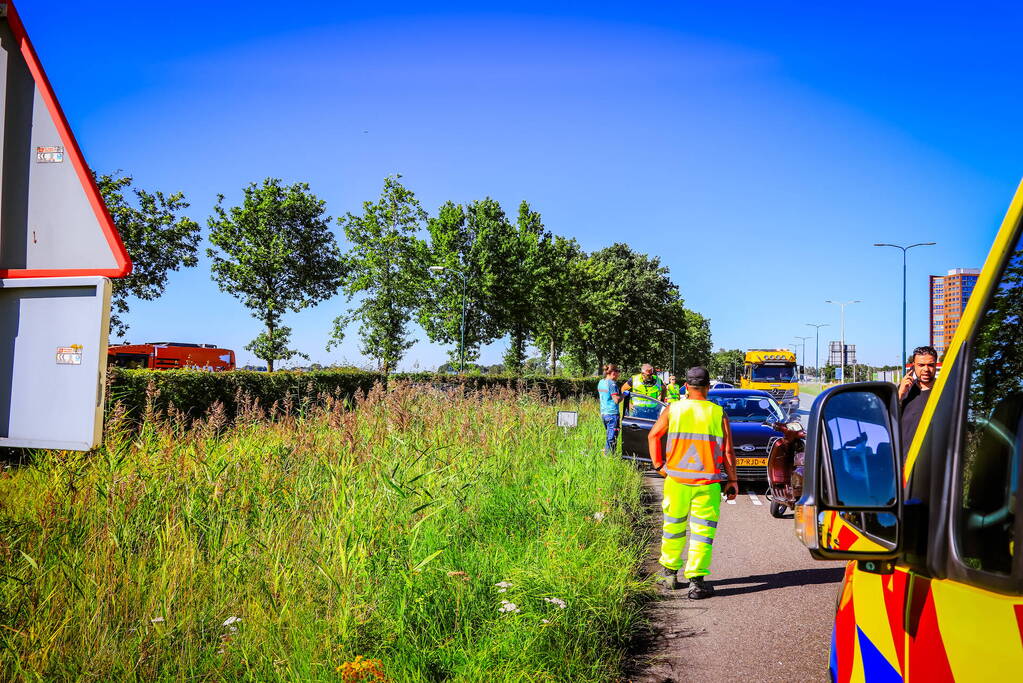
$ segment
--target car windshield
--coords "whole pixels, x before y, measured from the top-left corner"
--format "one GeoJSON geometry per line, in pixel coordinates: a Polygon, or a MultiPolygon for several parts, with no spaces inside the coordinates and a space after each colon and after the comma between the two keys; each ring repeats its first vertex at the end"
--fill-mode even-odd
{"type": "Polygon", "coordinates": [[[779,382],[795,382],[795,365],[777,366],[754,365],[752,371],[752,381],[779,382]]]}
{"type": "Polygon", "coordinates": [[[780,421],[784,420],[784,414],[772,398],[764,396],[708,396],[710,400],[722,407],[731,422],[753,422],[780,421]]]}

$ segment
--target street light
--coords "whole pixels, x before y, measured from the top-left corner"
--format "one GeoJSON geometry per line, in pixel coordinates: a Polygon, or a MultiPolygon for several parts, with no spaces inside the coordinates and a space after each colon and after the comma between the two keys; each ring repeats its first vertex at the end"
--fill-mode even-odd
{"type": "MultiPolygon", "coordinates": [[[[798,336],[794,337],[798,340],[801,340],[802,344],[802,352],[801,356],[803,360],[803,364],[805,368],[805,340],[810,338],[810,336],[798,336]]],[[[798,369],[798,358],[797,360],[797,371],[798,369]]]]}
{"type": "Polygon", "coordinates": [[[921,246],[931,246],[937,244],[934,242],[926,242],[924,243],[918,243],[907,246],[903,246],[889,243],[876,243],[872,246],[879,247],[892,247],[902,250],[903,258],[903,289],[902,312],[902,353],[900,361],[898,365],[901,369],[905,364],[907,359],[906,338],[906,320],[907,316],[906,291],[907,284],[906,269],[906,254],[909,249],[921,246]]]}
{"type": "Polygon", "coordinates": [[[817,380],[820,381],[821,377],[819,361],[819,328],[825,326],[829,326],[829,324],[815,324],[807,323],[806,325],[815,327],[816,331],[815,354],[815,371],[817,380]]]}
{"type": "Polygon", "coordinates": [[[462,279],[462,309],[460,330],[461,334],[459,374],[462,374],[464,369],[464,350],[465,323],[466,305],[466,277],[462,271],[452,268],[444,266],[430,266],[429,270],[434,273],[439,274],[445,272],[445,270],[450,270],[460,275],[462,279]]]}
{"type": "Polygon", "coordinates": [[[672,330],[667,329],[663,328],[657,328],[656,331],[658,332],[665,333],[666,332],[672,334],[672,353],[671,374],[674,375],[676,374],[675,369],[675,347],[676,333],[672,330]]]}
{"type": "Polygon", "coordinates": [[[838,305],[841,307],[841,339],[842,375],[841,383],[845,384],[846,374],[847,357],[845,339],[845,306],[862,302],[859,300],[852,300],[845,302],[837,302],[826,299],[826,303],[838,305]]]}

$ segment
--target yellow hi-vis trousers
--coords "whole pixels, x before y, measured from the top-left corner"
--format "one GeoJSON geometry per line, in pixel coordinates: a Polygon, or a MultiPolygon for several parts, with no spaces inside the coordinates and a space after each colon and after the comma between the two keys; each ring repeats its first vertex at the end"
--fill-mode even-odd
{"type": "Polygon", "coordinates": [[[664,516],[660,564],[669,569],[677,570],[683,567],[683,552],[687,535],[687,523],[689,530],[689,547],[684,576],[690,578],[709,574],[712,555],[712,546],[720,516],[721,487],[719,483],[696,485],[687,485],[668,477],[664,481],[664,492],[662,506],[664,516]]]}

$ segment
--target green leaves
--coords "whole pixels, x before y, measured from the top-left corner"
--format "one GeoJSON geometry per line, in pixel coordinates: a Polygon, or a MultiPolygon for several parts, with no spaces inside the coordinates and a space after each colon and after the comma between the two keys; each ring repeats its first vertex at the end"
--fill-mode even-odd
{"type": "Polygon", "coordinates": [[[241,205],[225,208],[223,195],[219,196],[213,215],[208,219],[210,248],[206,251],[212,262],[211,271],[221,290],[236,296],[267,329],[247,347],[273,370],[274,361],[300,355],[288,348],[290,329],[279,324],[286,310],[298,311],[331,297],[337,292],[343,271],[340,251],[330,227],[331,218],[325,215],[325,203],[312,194],[305,182],[283,187],[279,179],[267,177],[259,187],[254,183],[246,187],[241,205]]]}
{"type": "Polygon", "coordinates": [[[341,341],[345,327],[354,320],[360,320],[361,352],[376,359],[385,375],[393,369],[414,342],[408,335],[407,326],[419,305],[427,273],[427,246],[417,235],[427,216],[413,194],[399,182],[400,174],[386,178],[380,199],[376,202],[364,202],[362,215],[348,214],[339,221],[351,246],[344,262],[349,277],[342,287],[349,301],[361,294],[359,305],[334,320],[334,330],[327,349],[341,341]]]}
{"type": "Polygon", "coordinates": [[[164,293],[169,273],[183,267],[193,267],[197,265],[196,253],[200,238],[200,228],[196,222],[180,213],[190,206],[181,192],[167,195],[159,191],[151,192],[133,186],[133,177],[115,173],[96,176],[97,185],[133,263],[133,271],[128,277],[112,280],[111,332],[123,336],[129,327],[122,317],[129,312],[128,297],[154,301],[164,293]],[[134,202],[125,196],[130,193],[134,202]]]}
{"type": "MultiPolygon", "coordinates": [[[[387,177],[378,200],[364,202],[360,214],[348,213],[338,221],[349,244],[346,254],[339,250],[324,203],[303,182],[286,185],[274,177],[246,186],[240,204],[228,207],[220,194],[208,222],[212,277],[222,290],[237,298],[265,328],[246,348],[273,369],[275,361],[307,356],[291,348],[291,329],[283,323],[285,314],[316,305],[343,290],[352,307],[335,318],[326,348],[340,344],[352,323],[357,323],[361,352],[375,359],[384,374],[392,372],[414,343],[408,326],[416,319],[431,341],[452,346],[452,360],[476,361],[481,347],[506,337],[505,369],[515,375],[545,367],[553,376],[560,362],[577,374],[591,374],[607,361],[631,368],[647,361],[668,368],[672,357],[671,335],[655,332],[659,327],[676,332],[676,368],[710,362],[709,320],[686,308],[678,287],[660,261],[620,243],[587,255],[575,240],[552,234],[529,202],[521,201],[513,223],[498,201],[488,197],[461,205],[448,201],[431,218],[397,175],[387,177]],[[527,360],[532,345],[545,357],[527,360]]],[[[200,226],[180,213],[189,206],[181,193],[166,195],[133,188],[131,176],[101,175],[97,181],[136,267],[130,277],[114,282],[112,329],[123,333],[126,326],[118,315],[128,312],[127,296],[153,300],[163,293],[169,271],[196,265],[200,226]]]]}

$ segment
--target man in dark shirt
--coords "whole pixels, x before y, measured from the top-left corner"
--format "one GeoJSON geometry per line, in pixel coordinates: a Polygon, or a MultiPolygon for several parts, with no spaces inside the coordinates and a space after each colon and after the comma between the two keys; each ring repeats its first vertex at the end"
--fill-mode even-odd
{"type": "Polygon", "coordinates": [[[937,361],[937,351],[928,345],[915,348],[911,357],[912,368],[900,382],[898,392],[901,410],[900,426],[903,454],[908,450],[935,382],[937,361]]]}

